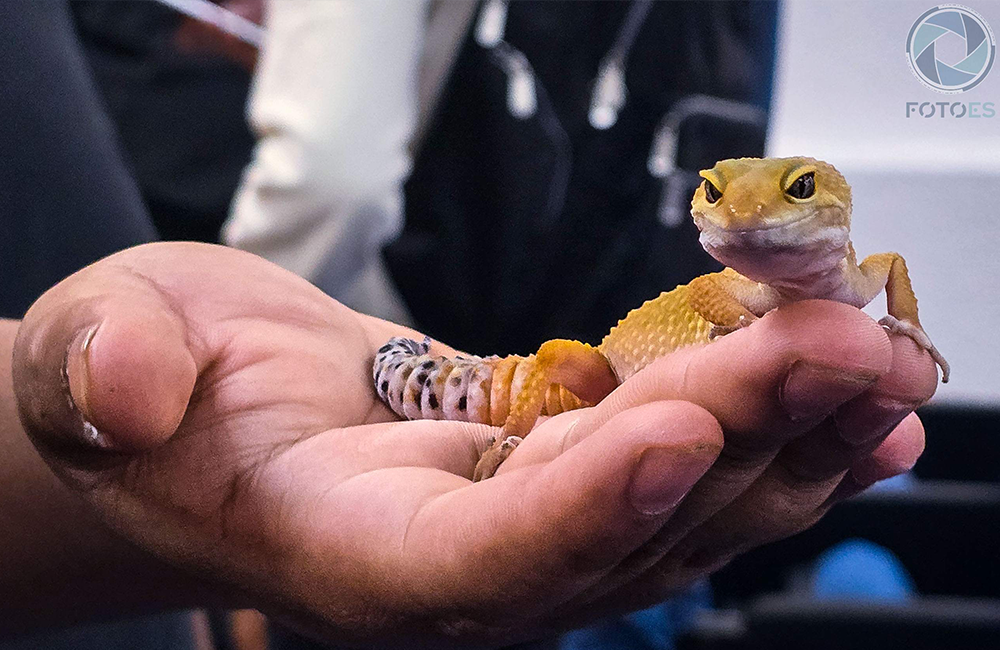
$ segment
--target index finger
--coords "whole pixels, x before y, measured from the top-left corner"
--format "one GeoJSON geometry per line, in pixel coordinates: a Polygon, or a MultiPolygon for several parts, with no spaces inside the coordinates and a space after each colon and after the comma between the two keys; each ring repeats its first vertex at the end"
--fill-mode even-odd
{"type": "Polygon", "coordinates": [[[782,446],[813,426],[853,397],[859,395],[889,371],[892,363],[892,347],[882,328],[854,307],[825,301],[807,301],[776,309],[749,327],[704,346],[682,349],[658,360],[628,380],[592,409],[559,416],[544,424],[520,446],[532,450],[534,462],[547,460],[581,441],[617,413],[654,400],[676,399],[694,402],[714,414],[726,432],[726,455],[740,460],[747,473],[766,464],[782,446]],[[547,428],[566,432],[566,426],[554,426],[561,417],[580,420],[562,437],[547,434],[547,428]]]}

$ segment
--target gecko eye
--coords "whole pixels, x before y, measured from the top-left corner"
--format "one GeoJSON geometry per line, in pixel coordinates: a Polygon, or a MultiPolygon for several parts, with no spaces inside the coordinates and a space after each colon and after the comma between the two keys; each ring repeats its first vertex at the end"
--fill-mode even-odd
{"type": "Polygon", "coordinates": [[[807,172],[796,179],[785,192],[793,198],[803,200],[812,197],[815,191],[815,172],[807,172]]]}
{"type": "Polygon", "coordinates": [[[721,199],[722,193],[708,179],[704,179],[704,184],[705,196],[709,203],[716,203],[721,199]]]}

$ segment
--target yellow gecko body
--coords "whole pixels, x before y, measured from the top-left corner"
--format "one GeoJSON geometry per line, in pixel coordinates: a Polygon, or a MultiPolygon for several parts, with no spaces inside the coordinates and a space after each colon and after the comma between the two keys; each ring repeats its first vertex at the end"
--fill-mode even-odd
{"type": "Polygon", "coordinates": [[[475,480],[488,479],[534,425],[539,414],[554,414],[596,402],[652,361],[682,347],[704,343],[746,325],[779,305],[811,298],[830,299],[863,308],[885,288],[889,314],[879,322],[892,332],[904,333],[930,352],[947,382],[950,368],[919,325],[916,301],[903,258],[894,252],[871,255],[859,264],[850,240],[851,190],[842,175],[830,164],[808,158],[724,160],[700,174],[705,179],[696,191],[691,205],[703,248],[728,268],[703,276],[663,294],[627,314],[597,347],[569,340],[548,341],[530,357],[458,357],[454,359],[427,356],[427,345],[395,338],[380,350],[374,364],[375,389],[397,414],[410,418],[460,419],[505,426],[503,431],[477,465],[475,480]]]}

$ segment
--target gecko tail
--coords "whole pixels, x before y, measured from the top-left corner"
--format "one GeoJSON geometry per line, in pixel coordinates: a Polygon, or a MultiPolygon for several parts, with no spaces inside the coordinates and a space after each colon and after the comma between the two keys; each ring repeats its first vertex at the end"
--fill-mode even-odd
{"type": "Polygon", "coordinates": [[[429,355],[430,338],[426,337],[421,343],[404,337],[394,337],[378,350],[373,365],[373,377],[377,394],[397,415],[407,419],[424,419],[451,420],[490,423],[489,401],[492,379],[492,358],[486,359],[476,356],[457,355],[453,358],[429,355]]]}
{"type": "MultiPolygon", "coordinates": [[[[373,379],[377,395],[398,415],[406,419],[427,419],[465,421],[499,426],[503,425],[533,363],[534,356],[481,357],[472,355],[436,356],[429,355],[430,339],[426,338],[421,342],[403,337],[394,337],[377,351],[373,364],[373,379]]],[[[552,384],[547,391],[542,414],[551,415],[588,405],[562,386],[552,384]]]]}

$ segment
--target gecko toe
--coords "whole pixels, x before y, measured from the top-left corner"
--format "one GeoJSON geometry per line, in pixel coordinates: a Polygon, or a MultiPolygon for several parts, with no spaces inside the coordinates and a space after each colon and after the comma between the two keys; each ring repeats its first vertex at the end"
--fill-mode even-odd
{"type": "Polygon", "coordinates": [[[506,451],[509,455],[523,440],[523,438],[518,436],[509,436],[500,444],[500,449],[506,451]]]}
{"type": "Polygon", "coordinates": [[[502,440],[499,444],[494,444],[482,455],[474,470],[473,477],[473,482],[478,482],[493,476],[499,467],[520,443],[523,439],[518,436],[508,436],[502,440]]]}
{"type": "Polygon", "coordinates": [[[950,376],[950,366],[943,356],[934,345],[922,327],[908,320],[902,320],[888,314],[877,322],[891,334],[901,334],[910,338],[919,346],[928,351],[935,363],[941,368],[942,376],[942,383],[948,383],[950,376]]]}

